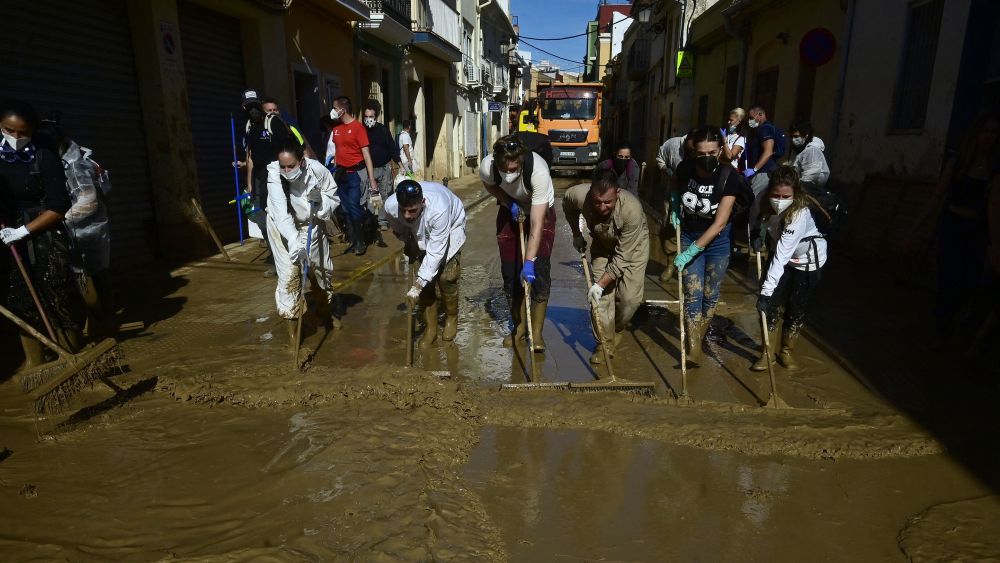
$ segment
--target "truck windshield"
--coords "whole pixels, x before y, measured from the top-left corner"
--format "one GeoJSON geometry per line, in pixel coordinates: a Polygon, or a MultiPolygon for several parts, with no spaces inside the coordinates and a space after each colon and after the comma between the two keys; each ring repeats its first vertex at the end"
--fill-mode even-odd
{"type": "Polygon", "coordinates": [[[571,119],[582,120],[589,120],[594,119],[596,115],[597,102],[596,98],[574,99],[561,98],[563,99],[548,99],[543,101],[541,105],[541,112],[542,118],[552,120],[567,120],[571,119]]]}

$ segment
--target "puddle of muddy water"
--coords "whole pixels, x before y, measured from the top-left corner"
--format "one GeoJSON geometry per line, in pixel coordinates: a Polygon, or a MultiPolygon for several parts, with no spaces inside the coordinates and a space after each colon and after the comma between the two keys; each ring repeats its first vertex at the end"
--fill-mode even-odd
{"type": "Polygon", "coordinates": [[[882,561],[905,560],[896,539],[910,516],[934,504],[986,494],[985,490],[959,467],[943,456],[881,461],[814,461],[768,457],[751,457],[725,451],[707,451],[591,431],[525,429],[486,427],[464,473],[472,488],[482,498],[514,561],[582,560],[679,561],[882,561]]]}

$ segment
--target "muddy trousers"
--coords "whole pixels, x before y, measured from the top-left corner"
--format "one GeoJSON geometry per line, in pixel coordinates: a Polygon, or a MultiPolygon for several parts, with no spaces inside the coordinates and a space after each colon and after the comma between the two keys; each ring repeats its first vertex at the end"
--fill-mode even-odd
{"type": "MultiPolygon", "coordinates": [[[[610,340],[616,335],[622,333],[643,300],[644,295],[645,263],[641,266],[628,271],[623,278],[617,279],[608,286],[599,300],[596,314],[600,319],[605,337],[610,340]]],[[[599,280],[604,273],[608,263],[608,256],[592,256],[591,263],[595,280],[599,280]]],[[[599,336],[594,332],[595,341],[599,342],[599,336]]]]}
{"type": "Polygon", "coordinates": [[[774,330],[779,311],[783,308],[784,330],[795,332],[802,326],[808,304],[820,278],[820,270],[804,271],[800,270],[787,264],[773,294],[771,310],[766,311],[770,331],[774,330]]]}
{"type": "MultiPolygon", "coordinates": [[[[451,311],[446,310],[452,304],[457,307],[459,292],[459,280],[461,272],[461,251],[448,260],[440,271],[421,291],[418,303],[425,307],[434,305],[440,301],[444,302],[447,315],[457,314],[457,310],[451,311]]],[[[418,271],[423,259],[419,259],[413,266],[418,271]]]]}
{"type": "MultiPolygon", "coordinates": [[[[270,247],[274,257],[277,280],[275,295],[278,314],[284,319],[296,319],[304,313],[302,294],[302,268],[300,263],[292,261],[289,255],[286,242],[272,219],[268,218],[267,223],[270,247]]],[[[333,264],[328,240],[318,220],[313,228],[311,246],[309,250],[310,270],[320,288],[325,293],[327,306],[331,305],[334,297],[332,278],[333,264]]],[[[306,223],[298,226],[300,232],[306,232],[306,223]]]]}
{"type": "MultiPolygon", "coordinates": [[[[520,303],[523,296],[523,287],[520,280],[521,256],[518,225],[507,208],[500,205],[496,222],[497,238],[501,261],[501,273],[503,278],[505,295],[513,302],[520,303]]],[[[554,208],[549,208],[542,229],[542,237],[535,263],[536,279],[531,288],[532,301],[536,303],[548,301],[551,287],[550,260],[554,239],[556,217],[554,208]]],[[[526,241],[530,235],[531,221],[525,221],[524,225],[526,241]]]]}
{"type": "Polygon", "coordinates": [[[379,227],[388,227],[388,217],[384,209],[384,203],[394,191],[391,163],[386,163],[385,165],[373,168],[374,174],[383,203],[383,205],[376,208],[372,203],[370,190],[368,188],[368,181],[367,170],[360,170],[358,173],[363,188],[362,193],[362,206],[367,208],[370,213],[377,215],[379,227]]]}
{"type": "MultiPolygon", "coordinates": [[[[684,302],[687,320],[691,322],[700,322],[713,316],[719,300],[722,282],[729,264],[731,237],[730,238],[731,226],[727,225],[715,239],[685,267],[683,272],[684,292],[684,302]]],[[[702,232],[689,232],[681,230],[681,251],[685,250],[701,236],[702,232]]]]}

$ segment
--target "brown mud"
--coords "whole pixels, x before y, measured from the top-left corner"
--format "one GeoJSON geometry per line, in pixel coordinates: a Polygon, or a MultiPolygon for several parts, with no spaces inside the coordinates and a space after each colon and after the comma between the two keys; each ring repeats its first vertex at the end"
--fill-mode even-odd
{"type": "MultiPolygon", "coordinates": [[[[493,207],[488,201],[470,211],[470,238],[463,259],[459,334],[455,342],[416,351],[417,367],[403,368],[405,333],[401,304],[408,277],[396,259],[341,292],[344,329],[331,332],[316,322],[305,322],[307,370],[292,371],[284,331],[273,311],[273,282],[226,265],[193,265],[176,272],[185,280],[164,302],[179,309],[124,345],[132,371],[117,382],[141,390],[129,401],[77,415],[74,423],[58,425],[65,418],[33,419],[11,381],[0,387],[0,449],[0,535],[0,552],[10,561],[167,560],[233,561],[618,560],[936,560],[995,557],[996,497],[921,426],[873,393],[849,369],[808,339],[799,348],[803,371],[779,374],[779,392],[796,410],[761,409],[767,394],[766,376],[747,370],[756,355],[755,311],[744,287],[727,278],[703,367],[690,372],[691,404],[678,405],[676,306],[645,307],[636,318],[614,366],[621,377],[656,383],[656,397],[535,391],[500,392],[499,382],[524,381],[523,353],[501,347],[508,320],[492,233],[493,207]]],[[[596,375],[586,360],[594,343],[583,304],[585,289],[565,224],[561,222],[553,264],[553,289],[545,335],[550,349],[538,359],[545,380],[593,381],[596,375]]],[[[648,274],[647,299],[677,299],[659,283],[655,266],[648,274]]],[[[85,405],[108,397],[106,392],[94,391],[85,405]]]]}

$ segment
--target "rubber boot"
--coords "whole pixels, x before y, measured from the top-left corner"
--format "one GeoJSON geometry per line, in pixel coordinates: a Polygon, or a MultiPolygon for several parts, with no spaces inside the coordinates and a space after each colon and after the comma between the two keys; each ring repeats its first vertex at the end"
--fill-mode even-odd
{"type": "Polygon", "coordinates": [[[348,243],[348,247],[344,250],[344,254],[350,253],[354,251],[356,247],[356,238],[355,233],[354,222],[347,218],[344,222],[344,228],[346,235],[348,243]]]}
{"type": "Polygon", "coordinates": [[[365,235],[363,227],[363,223],[360,219],[353,222],[353,229],[355,236],[354,252],[356,256],[361,256],[365,254],[367,249],[367,243],[365,240],[365,235]]]}
{"type": "MultiPolygon", "coordinates": [[[[761,356],[751,365],[750,370],[756,372],[768,371],[768,361],[772,366],[775,361],[775,357],[768,358],[762,353],[761,356]]],[[[768,341],[772,343],[774,342],[774,327],[769,327],[768,332],[768,341]]]]}
{"type": "Polygon", "coordinates": [[[388,246],[385,242],[382,235],[381,228],[380,230],[376,232],[376,238],[375,245],[381,248],[385,248],[388,246]]]}
{"type": "Polygon", "coordinates": [[[687,361],[690,363],[698,364],[702,358],[703,352],[703,342],[708,324],[703,319],[699,319],[689,320],[687,329],[688,343],[687,361]]]}
{"type": "Polygon", "coordinates": [[[20,336],[21,344],[25,359],[22,365],[22,369],[29,369],[45,363],[45,348],[39,341],[27,334],[21,333],[20,336]]]}
{"type": "Polygon", "coordinates": [[[783,327],[782,332],[781,347],[777,357],[778,362],[785,368],[789,370],[798,370],[799,366],[796,362],[792,354],[795,343],[799,335],[799,326],[792,325],[783,327]]]}
{"type": "Polygon", "coordinates": [[[543,337],[543,331],[547,308],[548,300],[535,302],[531,312],[531,317],[533,336],[534,352],[545,352],[546,348],[546,344],[543,337]]]}
{"type": "Polygon", "coordinates": [[[428,304],[424,307],[423,313],[425,322],[425,327],[419,343],[422,348],[428,348],[433,345],[437,338],[438,328],[438,305],[436,301],[434,303],[428,304]]]}
{"type": "Polygon", "coordinates": [[[660,274],[659,279],[662,282],[666,282],[672,279],[676,272],[676,268],[672,262],[668,262],[668,263],[663,272],[660,274]]]}
{"type": "MultiPolygon", "coordinates": [[[[605,360],[603,350],[603,345],[599,343],[596,348],[594,352],[590,357],[589,362],[594,365],[599,365],[603,364],[605,360]]],[[[609,357],[613,357],[609,346],[609,357]]]]}
{"type": "Polygon", "coordinates": [[[512,300],[511,310],[512,332],[503,338],[503,346],[508,348],[512,347],[514,342],[518,342],[524,339],[525,335],[525,326],[522,321],[523,315],[523,296],[522,299],[512,300]]]}
{"type": "Polygon", "coordinates": [[[442,335],[442,339],[447,342],[453,341],[457,334],[457,318],[459,305],[457,292],[455,295],[445,296],[443,302],[446,316],[442,335]]]}

